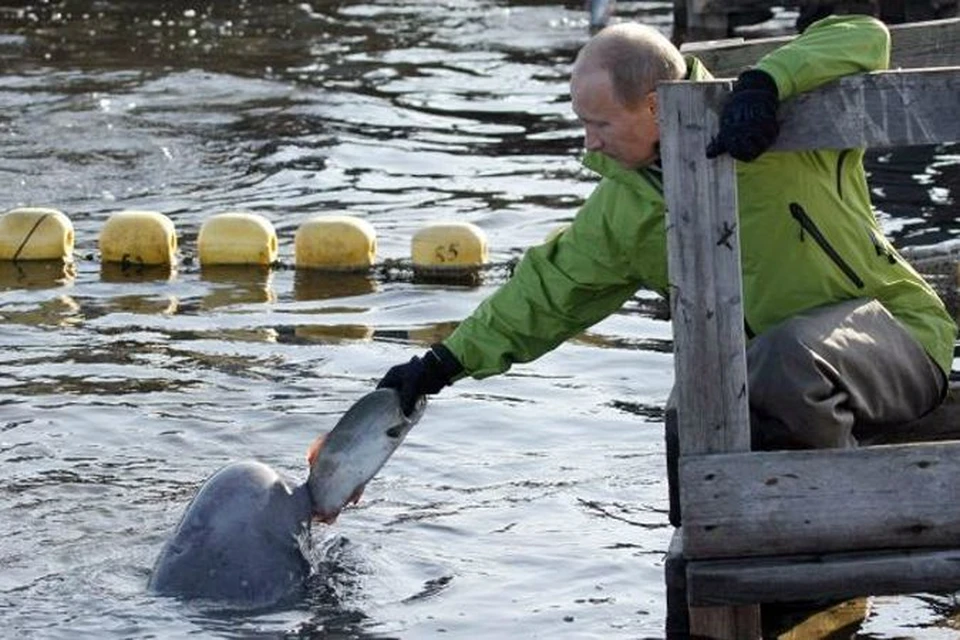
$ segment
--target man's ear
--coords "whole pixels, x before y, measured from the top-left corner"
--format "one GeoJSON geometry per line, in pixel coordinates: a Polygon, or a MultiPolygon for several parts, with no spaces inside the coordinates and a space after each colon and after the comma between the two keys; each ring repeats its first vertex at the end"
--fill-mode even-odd
{"type": "Polygon", "coordinates": [[[658,115],[658,106],[657,91],[650,91],[644,99],[645,107],[648,108],[652,116],[657,117],[658,115]]]}

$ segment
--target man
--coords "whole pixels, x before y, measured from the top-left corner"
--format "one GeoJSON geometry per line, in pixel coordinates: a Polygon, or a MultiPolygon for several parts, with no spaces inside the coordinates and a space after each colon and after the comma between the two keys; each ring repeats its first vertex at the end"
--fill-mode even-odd
{"type": "MultiPolygon", "coordinates": [[[[866,15],[823,18],[739,77],[721,115],[720,131],[707,150],[708,157],[728,153],[737,160],[741,248],[752,431],[755,448],[845,447],[928,413],[943,400],[957,329],[936,294],[885,239],[871,208],[860,149],[766,153],[778,133],[776,113],[779,102],[846,75],[886,68],[889,58],[889,34],[882,23],[866,15]]],[[[700,81],[711,76],[698,60],[684,57],[658,31],[636,24],[619,24],[599,32],[579,52],[571,77],[572,107],[585,127],[586,165],[604,177],[562,235],[527,251],[513,277],[475,310],[449,337],[422,356],[390,369],[378,385],[396,388],[409,408],[419,395],[436,393],[464,375],[481,378],[506,371],[513,363],[531,361],[610,314],[642,287],[668,295],[668,281],[656,90],[658,82],[686,78],[700,81]]]]}

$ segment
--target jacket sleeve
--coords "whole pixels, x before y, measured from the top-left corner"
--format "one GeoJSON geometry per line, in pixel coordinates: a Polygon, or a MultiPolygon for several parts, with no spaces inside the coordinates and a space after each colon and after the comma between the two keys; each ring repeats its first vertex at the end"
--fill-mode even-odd
{"type": "Polygon", "coordinates": [[[756,67],[766,72],[773,77],[778,87],[780,100],[784,100],[816,88],[841,77],[852,74],[886,69],[889,65],[890,47],[889,31],[881,21],[869,16],[831,16],[814,23],[802,34],[787,44],[769,53],[760,60],[756,67]]]}
{"type": "Polygon", "coordinates": [[[532,361],[615,311],[642,286],[666,285],[666,256],[662,205],[644,200],[629,188],[605,178],[587,200],[570,226],[554,239],[527,251],[510,279],[485,301],[443,342],[464,366],[464,375],[481,378],[504,372],[514,363],[532,361]]]}

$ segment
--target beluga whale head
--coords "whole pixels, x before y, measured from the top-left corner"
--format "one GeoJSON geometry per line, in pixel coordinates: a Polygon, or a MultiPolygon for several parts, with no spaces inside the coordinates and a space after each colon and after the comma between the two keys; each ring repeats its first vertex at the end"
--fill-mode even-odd
{"type": "Polygon", "coordinates": [[[303,549],[308,547],[311,521],[333,522],[347,503],[357,500],[366,483],[377,473],[422,414],[426,402],[422,398],[412,416],[403,415],[396,390],[379,389],[360,398],[325,437],[318,439],[310,449],[310,475],[305,483],[295,486],[267,465],[256,461],[236,462],[223,467],[206,480],[184,512],[174,532],[161,551],[148,583],[149,593],[242,608],[272,607],[300,596],[312,569],[303,549]]]}

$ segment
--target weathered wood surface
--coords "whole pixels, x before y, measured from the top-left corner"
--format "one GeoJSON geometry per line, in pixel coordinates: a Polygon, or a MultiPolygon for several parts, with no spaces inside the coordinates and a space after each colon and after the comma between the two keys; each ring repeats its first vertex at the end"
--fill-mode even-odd
{"type": "Polygon", "coordinates": [[[935,69],[881,72],[847,77],[817,91],[804,94],[784,103],[779,114],[784,123],[773,150],[792,150],[826,148],[885,148],[960,141],[960,66],[935,69]]]}
{"type": "Polygon", "coordinates": [[[789,602],[814,598],[828,601],[867,595],[891,595],[914,592],[947,592],[955,590],[960,583],[960,549],[944,550],[900,551],[777,557],[748,560],[720,560],[691,562],[687,564],[688,600],[694,606],[709,606],[761,602],[789,602]]]}
{"type": "Polygon", "coordinates": [[[960,239],[953,239],[932,245],[903,247],[898,250],[901,255],[909,261],[914,268],[922,271],[929,265],[949,264],[955,270],[960,257],[960,239]]]}
{"type": "Polygon", "coordinates": [[[661,119],[661,153],[665,178],[671,309],[673,328],[680,443],[682,455],[729,451],[749,451],[750,444],[746,387],[746,364],[740,275],[740,259],[734,162],[728,157],[708,161],[704,153],[710,134],[717,129],[717,113],[704,110],[705,103],[718,100],[729,91],[730,84],[720,81],[705,88],[689,83],[671,83],[661,87],[659,96],[661,119]]]}
{"type": "MultiPolygon", "coordinates": [[[[750,439],[740,266],[739,240],[734,160],[726,156],[711,162],[703,151],[718,126],[717,113],[706,110],[706,103],[728,92],[731,85],[722,82],[705,89],[686,83],[672,83],[659,89],[661,148],[668,214],[666,226],[669,258],[671,314],[673,326],[678,416],[681,454],[700,454],[723,451],[749,451],[750,439]]],[[[691,635],[726,640],[746,640],[760,637],[760,614],[758,605],[689,610],[691,635]]]]}
{"type": "Polygon", "coordinates": [[[680,461],[680,485],[684,522],[684,551],[688,558],[713,558],[833,552],[893,548],[949,547],[960,541],[960,509],[953,508],[960,485],[960,442],[895,445],[843,450],[789,451],[684,456],[680,461]]]}
{"type": "MultiPolygon", "coordinates": [[[[879,72],[845,77],[835,82],[787,101],[780,106],[781,131],[771,150],[806,150],[824,148],[884,148],[960,141],[960,66],[935,69],[879,72]]],[[[722,107],[724,97],[721,92],[711,91],[708,105],[709,112],[716,115],[722,107]]],[[[693,84],[705,86],[721,86],[725,81],[720,80],[693,84]]]]}
{"type": "MultiPolygon", "coordinates": [[[[891,40],[891,69],[948,66],[960,64],[960,18],[947,19],[890,26],[891,40]]],[[[686,43],[681,47],[681,51],[697,56],[716,77],[733,77],[753,65],[764,55],[796,37],[787,36],[744,41],[740,39],[686,43]]]]}

